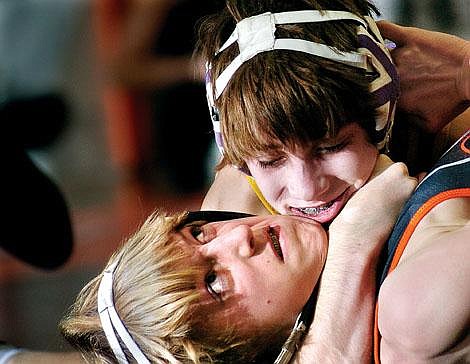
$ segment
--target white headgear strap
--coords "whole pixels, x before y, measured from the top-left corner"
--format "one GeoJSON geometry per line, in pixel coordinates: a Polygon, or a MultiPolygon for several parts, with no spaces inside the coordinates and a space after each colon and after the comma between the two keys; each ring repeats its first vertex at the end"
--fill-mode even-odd
{"type": "Polygon", "coordinates": [[[222,52],[237,41],[239,48],[239,54],[222,72],[215,81],[215,90],[211,80],[211,64],[206,64],[206,84],[207,98],[217,144],[221,153],[224,153],[220,123],[220,119],[214,100],[222,94],[233,76],[242,64],[260,53],[275,50],[291,50],[298,51],[329,59],[377,73],[378,77],[370,83],[370,91],[377,99],[377,112],[376,129],[380,134],[380,140],[377,145],[380,149],[387,143],[393,122],[394,112],[399,90],[398,76],[387,49],[373,19],[367,16],[362,18],[345,11],[333,11],[304,10],[276,13],[269,12],[246,18],[237,23],[235,29],[227,40],[218,51],[216,55],[222,52]],[[356,52],[345,52],[331,46],[301,39],[275,37],[276,25],[283,24],[322,22],[323,21],[351,20],[359,23],[358,32],[358,41],[360,45],[356,52]]]}
{"type": "Polygon", "coordinates": [[[100,319],[105,335],[112,350],[116,358],[120,364],[127,364],[129,363],[116,335],[116,332],[124,344],[138,363],[141,364],[150,364],[150,361],[146,357],[132,337],[122,322],[114,306],[113,295],[113,274],[117,265],[117,261],[108,266],[106,270],[103,273],[98,291],[98,310],[100,319]]]}
{"type": "Polygon", "coordinates": [[[281,24],[331,21],[336,20],[354,20],[366,26],[366,21],[351,13],[343,11],[327,11],[323,12],[312,10],[305,10],[303,11],[297,11],[277,13],[265,13],[244,19],[237,23],[236,27],[228,39],[221,47],[217,54],[223,51],[238,40],[239,54],[224,71],[220,74],[215,83],[216,98],[218,98],[224,90],[233,75],[243,63],[260,53],[273,50],[295,50],[330,59],[357,67],[367,69],[367,61],[365,56],[356,52],[342,52],[333,47],[318,43],[301,39],[281,38],[275,38],[276,25],[281,24]]]}

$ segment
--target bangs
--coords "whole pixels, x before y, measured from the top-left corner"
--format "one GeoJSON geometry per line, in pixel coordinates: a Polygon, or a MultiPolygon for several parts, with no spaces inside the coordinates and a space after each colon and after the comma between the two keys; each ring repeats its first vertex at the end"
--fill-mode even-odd
{"type": "Polygon", "coordinates": [[[152,337],[163,338],[170,341],[177,337],[181,337],[188,329],[192,305],[199,297],[195,282],[195,269],[187,265],[186,254],[174,243],[173,234],[177,226],[186,215],[182,214],[176,216],[168,217],[163,214],[153,214],[142,226],[139,232],[130,239],[125,250],[119,259],[127,263],[116,270],[116,292],[127,290],[127,294],[121,297],[120,308],[128,326],[132,326],[134,322],[139,322],[146,316],[147,334],[152,337]],[[126,285],[120,289],[120,285],[126,285]]]}
{"type": "MultiPolygon", "coordinates": [[[[334,137],[341,126],[348,122],[349,113],[344,107],[345,103],[343,98],[347,92],[350,99],[349,84],[338,82],[338,64],[327,60],[312,65],[312,56],[292,51],[273,51],[259,55],[242,66],[233,78],[225,91],[226,95],[220,101],[223,137],[225,144],[225,150],[230,163],[242,166],[246,159],[256,157],[261,152],[267,152],[284,147],[290,149],[293,145],[306,144],[325,137],[334,137]]],[[[357,70],[343,65],[347,72],[357,72],[357,70]]]]}

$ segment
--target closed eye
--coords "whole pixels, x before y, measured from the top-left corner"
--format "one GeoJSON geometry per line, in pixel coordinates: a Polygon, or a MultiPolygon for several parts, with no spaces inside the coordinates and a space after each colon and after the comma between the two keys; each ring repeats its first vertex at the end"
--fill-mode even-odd
{"type": "Polygon", "coordinates": [[[279,157],[279,158],[268,160],[262,161],[264,160],[258,160],[257,162],[260,167],[265,169],[278,167],[278,166],[282,165],[282,164],[285,159],[284,157],[279,157]]]}
{"type": "Polygon", "coordinates": [[[345,141],[343,141],[343,142],[329,146],[316,147],[315,152],[317,154],[323,155],[321,154],[328,154],[338,152],[342,150],[348,143],[345,141]]]}

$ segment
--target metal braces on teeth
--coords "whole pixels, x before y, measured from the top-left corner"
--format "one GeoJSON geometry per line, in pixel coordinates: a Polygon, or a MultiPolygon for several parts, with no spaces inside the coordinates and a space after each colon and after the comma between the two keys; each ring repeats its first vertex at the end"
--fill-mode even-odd
{"type": "Polygon", "coordinates": [[[316,215],[323,211],[324,211],[328,209],[332,206],[333,202],[331,202],[321,207],[317,207],[299,208],[298,210],[305,214],[311,214],[316,215]]]}
{"type": "Polygon", "coordinates": [[[268,233],[273,244],[275,250],[278,255],[283,259],[283,255],[278,238],[275,232],[274,228],[270,227],[268,229],[268,233]]]}

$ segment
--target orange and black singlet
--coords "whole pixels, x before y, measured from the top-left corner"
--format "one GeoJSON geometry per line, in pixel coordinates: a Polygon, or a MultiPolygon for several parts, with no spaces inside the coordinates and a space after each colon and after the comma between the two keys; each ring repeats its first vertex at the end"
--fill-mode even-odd
{"type": "MultiPolygon", "coordinates": [[[[390,237],[385,247],[383,263],[378,269],[378,287],[382,284],[387,275],[396,267],[411,236],[419,223],[433,207],[446,200],[461,197],[470,197],[470,128],[440,159],[418,186],[413,194],[405,205],[397,221],[390,237]]],[[[375,363],[380,363],[380,334],[378,330],[377,306],[376,304],[374,332],[374,357],[375,363]]]]}

